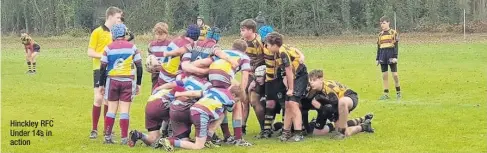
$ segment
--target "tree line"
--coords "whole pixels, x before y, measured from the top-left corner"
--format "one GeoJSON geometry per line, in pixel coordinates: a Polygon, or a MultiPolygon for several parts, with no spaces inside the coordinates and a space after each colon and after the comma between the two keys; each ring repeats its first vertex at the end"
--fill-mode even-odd
{"type": "Polygon", "coordinates": [[[204,16],[206,24],[219,27],[229,33],[236,33],[239,28],[239,22],[248,18],[255,18],[260,10],[267,23],[284,33],[296,35],[337,35],[351,33],[375,33],[378,28],[378,21],[381,16],[389,16],[392,20],[395,12],[397,20],[397,29],[401,32],[463,32],[464,9],[466,14],[468,32],[487,32],[487,4],[485,0],[184,0],[82,0],[7,0],[2,2],[1,9],[1,29],[4,34],[17,34],[20,30],[24,29],[33,34],[47,36],[70,34],[74,36],[89,33],[91,29],[103,23],[105,9],[111,6],[116,6],[124,10],[126,23],[133,33],[140,34],[149,32],[155,23],[162,21],[169,23],[171,31],[177,31],[195,22],[198,15],[204,16]]]}

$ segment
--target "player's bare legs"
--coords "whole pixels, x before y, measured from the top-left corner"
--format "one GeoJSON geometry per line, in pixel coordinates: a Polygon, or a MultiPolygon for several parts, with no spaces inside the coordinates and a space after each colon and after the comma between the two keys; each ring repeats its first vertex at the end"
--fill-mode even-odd
{"type": "Polygon", "coordinates": [[[383,86],[384,91],[384,95],[380,97],[380,101],[381,100],[389,99],[388,92],[389,94],[389,87],[388,76],[388,72],[386,71],[387,72],[382,72],[383,86]]]}
{"type": "Polygon", "coordinates": [[[401,98],[400,85],[399,81],[399,77],[398,72],[392,72],[393,77],[395,86],[396,87],[397,97],[398,99],[401,98]]]}
{"type": "Polygon", "coordinates": [[[36,73],[36,58],[38,54],[38,52],[35,52],[35,51],[31,53],[30,56],[30,61],[32,65],[32,73],[36,73]]]}
{"type": "Polygon", "coordinates": [[[346,134],[347,132],[347,126],[348,128],[347,122],[349,114],[349,108],[350,110],[353,106],[353,100],[349,97],[343,97],[339,99],[338,104],[338,119],[335,124],[338,132],[342,134],[346,134]]]}
{"type": "Polygon", "coordinates": [[[25,73],[31,73],[32,71],[31,63],[32,65],[31,60],[31,53],[32,52],[28,51],[25,56],[28,67],[28,71],[25,73]]]}
{"type": "Polygon", "coordinates": [[[94,99],[92,111],[92,130],[90,136],[91,139],[95,139],[96,138],[98,134],[97,130],[101,112],[101,105],[104,104],[104,113],[103,117],[105,117],[107,113],[108,106],[107,102],[103,100],[103,96],[101,93],[99,88],[95,86],[94,91],[94,99]]]}
{"type": "MultiPolygon", "coordinates": [[[[197,150],[201,149],[205,147],[206,139],[207,141],[207,136],[202,136],[204,137],[196,137],[196,141],[194,143],[189,141],[180,141],[180,147],[183,148],[188,149],[197,150]]],[[[217,120],[212,122],[208,127],[208,136],[212,136],[215,132],[216,130],[222,122],[224,118],[222,117],[221,117],[217,120]]],[[[176,141],[178,141],[177,139],[176,141]]]]}
{"type": "MultiPolygon", "coordinates": [[[[256,116],[258,120],[260,127],[261,131],[263,128],[264,124],[265,110],[264,106],[260,101],[260,95],[255,92],[251,91],[253,92],[250,92],[250,98],[249,96],[250,102],[254,110],[256,116]]],[[[243,118],[245,119],[249,118],[247,117],[248,118],[243,118]]],[[[250,108],[246,108],[248,109],[250,108]]],[[[246,110],[248,111],[250,110],[246,110]]],[[[246,124],[246,121],[245,122],[246,124]]]]}

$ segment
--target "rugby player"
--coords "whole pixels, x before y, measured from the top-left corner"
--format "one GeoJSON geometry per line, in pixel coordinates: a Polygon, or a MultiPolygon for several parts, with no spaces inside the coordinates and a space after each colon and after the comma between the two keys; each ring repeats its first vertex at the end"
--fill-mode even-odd
{"type": "MultiPolygon", "coordinates": [[[[160,71],[164,71],[162,75],[168,75],[173,74],[170,77],[174,78],[176,74],[175,72],[171,73],[166,72],[170,69],[171,69],[172,63],[170,62],[174,61],[176,62],[175,64],[179,65],[178,59],[180,58],[176,57],[167,57],[165,58],[162,56],[163,52],[168,52],[166,51],[173,49],[169,47],[168,47],[171,42],[168,38],[168,33],[169,33],[167,24],[163,22],[160,22],[156,24],[152,30],[154,34],[154,39],[156,40],[152,40],[149,44],[148,51],[149,55],[153,55],[161,64],[161,67],[155,71],[151,72],[152,74],[152,88],[154,88],[157,83],[159,76],[160,71]]],[[[149,69],[147,70],[151,71],[153,70],[149,69]]],[[[176,71],[177,73],[177,68],[176,71]]]]}
{"type": "Polygon", "coordinates": [[[241,95],[240,87],[234,85],[230,90],[216,87],[212,87],[206,91],[196,91],[176,92],[175,97],[183,96],[194,97],[196,98],[201,97],[190,109],[191,113],[191,121],[195,126],[195,130],[196,139],[194,143],[190,141],[182,140],[178,140],[174,138],[162,138],[158,140],[159,146],[168,151],[173,151],[175,147],[197,150],[204,148],[206,143],[211,143],[211,138],[219,125],[220,125],[224,118],[223,116],[226,108],[227,109],[231,110],[234,104],[234,101],[238,99],[241,95]]]}
{"type": "Polygon", "coordinates": [[[159,75],[156,83],[153,88],[156,88],[164,84],[172,82],[176,80],[177,75],[181,73],[180,68],[181,70],[181,56],[185,53],[179,51],[183,48],[187,48],[185,46],[193,44],[198,38],[200,33],[198,28],[194,25],[190,25],[187,29],[185,33],[174,39],[168,45],[166,50],[157,53],[161,60],[162,60],[159,75]]]}
{"type": "MultiPolygon", "coordinates": [[[[185,87],[180,86],[176,86],[171,89],[166,89],[156,93],[152,95],[149,99],[145,109],[145,124],[147,131],[148,129],[148,134],[145,134],[136,130],[130,131],[129,136],[129,140],[128,145],[131,147],[135,146],[135,145],[138,140],[142,140],[146,145],[150,146],[154,146],[157,139],[161,137],[161,132],[159,131],[162,126],[162,122],[164,121],[168,122],[170,117],[170,108],[172,102],[183,102],[187,101],[188,97],[179,97],[174,100],[174,92],[183,92],[185,87]]],[[[163,134],[162,138],[163,137],[168,137],[163,134]]]]}
{"type": "Polygon", "coordinates": [[[336,129],[336,137],[341,138],[353,135],[362,132],[368,132],[373,133],[374,131],[371,121],[373,116],[372,114],[368,114],[363,117],[351,120],[347,120],[349,115],[358,105],[358,94],[344,85],[336,81],[328,80],[324,79],[322,70],[312,70],[309,75],[310,90],[318,91],[312,101],[311,105],[318,110],[318,118],[310,123],[314,129],[312,131],[313,135],[323,135],[336,129]],[[327,119],[332,122],[327,123],[327,119]]]}
{"type": "MultiPolygon", "coordinates": [[[[280,138],[281,141],[286,141],[291,140],[296,141],[300,141],[304,139],[302,131],[302,115],[300,109],[300,102],[305,93],[308,83],[308,75],[305,64],[300,62],[300,54],[296,48],[283,44],[283,36],[276,32],[267,34],[265,44],[267,49],[273,53],[278,55],[274,56],[277,58],[274,62],[274,76],[270,76],[271,78],[275,77],[280,78],[286,77],[287,89],[286,96],[284,122],[283,133],[280,138]],[[294,137],[291,131],[291,125],[294,125],[294,137]]],[[[266,105],[275,105],[275,100],[277,100],[277,94],[275,89],[279,89],[282,83],[280,79],[273,80],[279,82],[270,82],[266,84],[266,93],[267,101],[266,105]],[[269,100],[274,100],[274,104],[273,102],[269,100]]]]}
{"type": "Polygon", "coordinates": [[[112,42],[112,38],[111,35],[110,30],[114,24],[121,22],[122,10],[116,7],[109,7],[106,11],[106,20],[104,24],[97,28],[91,33],[88,50],[87,51],[88,56],[92,58],[93,63],[92,65],[93,69],[94,87],[94,101],[92,109],[92,129],[89,138],[93,139],[97,138],[98,132],[98,122],[100,117],[101,111],[101,106],[103,101],[104,107],[104,116],[106,115],[108,108],[107,102],[103,100],[103,96],[99,90],[100,80],[99,81],[100,75],[100,59],[106,46],[112,42]]]}
{"type": "Polygon", "coordinates": [[[26,55],[26,59],[28,67],[28,71],[25,73],[31,74],[35,74],[36,72],[36,58],[40,51],[40,45],[36,42],[29,36],[25,30],[22,30],[21,33],[21,41],[24,46],[25,51],[26,55]]]}
{"type": "Polygon", "coordinates": [[[130,106],[134,96],[139,94],[141,88],[140,87],[143,73],[141,61],[141,56],[135,45],[125,40],[126,28],[124,24],[115,24],[110,31],[114,41],[107,46],[101,58],[100,74],[100,91],[108,102],[108,111],[105,117],[105,139],[104,143],[113,144],[114,142],[112,138],[112,131],[117,111],[119,111],[120,115],[121,141],[121,144],[127,144],[128,140],[127,135],[128,137],[129,118],[130,106]],[[134,80],[134,71],[136,71],[136,80],[134,80]]]}
{"type": "MultiPolygon", "coordinates": [[[[247,84],[241,84],[244,91],[248,91],[248,83],[252,82],[255,79],[253,74],[256,68],[264,64],[264,56],[263,52],[264,48],[260,37],[257,33],[256,29],[257,25],[255,21],[251,19],[246,19],[240,23],[240,34],[243,40],[245,40],[247,44],[247,48],[245,52],[250,59],[251,71],[249,77],[242,77],[242,81],[245,80],[247,81],[247,84]]],[[[246,96],[243,97],[243,132],[246,133],[246,125],[250,109],[250,104],[253,108],[260,126],[260,130],[263,130],[264,123],[265,107],[259,100],[262,95],[257,94],[255,91],[251,90],[250,92],[246,92],[246,96]]]]}
{"type": "MultiPolygon", "coordinates": [[[[242,85],[248,85],[248,80],[242,78],[248,78],[249,74],[249,71],[251,71],[250,58],[244,53],[247,47],[247,43],[243,40],[235,40],[232,46],[232,50],[224,50],[224,52],[230,56],[233,60],[238,61],[239,65],[238,67],[234,68],[232,66],[229,62],[214,56],[210,58],[203,59],[202,65],[210,64],[208,77],[213,87],[221,88],[226,89],[232,86],[232,80],[234,80],[236,73],[241,72],[242,76],[241,82],[238,86],[242,89],[239,90],[242,91],[241,95],[245,95],[244,89],[246,88],[241,86],[242,85]]],[[[242,105],[239,100],[234,102],[236,102],[234,106],[233,114],[232,116],[235,140],[230,139],[230,133],[228,129],[228,123],[224,122],[221,125],[222,131],[223,129],[224,139],[227,143],[234,144],[240,146],[250,146],[251,144],[245,141],[242,137],[243,133],[242,128],[242,105]]]]}
{"type": "MultiPolygon", "coordinates": [[[[213,55],[215,55],[231,63],[233,67],[237,67],[238,65],[237,61],[232,61],[227,54],[222,51],[217,43],[220,38],[220,29],[215,27],[209,31],[207,35],[207,39],[200,41],[193,41],[185,44],[184,46],[172,51],[163,53],[163,56],[174,56],[183,55],[181,64],[183,71],[197,75],[202,75],[208,72],[198,67],[197,64],[192,64],[190,63],[200,59],[208,58],[213,55]]],[[[200,31],[196,25],[189,25],[187,32],[187,36],[194,40],[195,40],[199,37],[200,31]]],[[[207,67],[207,65],[206,65],[202,67],[207,67]]]]}
{"type": "Polygon", "coordinates": [[[198,16],[197,19],[197,24],[200,29],[200,35],[198,39],[198,40],[202,41],[206,39],[207,34],[210,30],[211,28],[207,25],[204,23],[204,17],[202,16],[198,16]]]}
{"type": "Polygon", "coordinates": [[[388,71],[388,67],[390,67],[394,81],[396,89],[396,98],[399,99],[401,98],[400,86],[399,82],[399,78],[397,70],[398,54],[398,44],[399,38],[398,33],[394,30],[390,28],[390,19],[385,16],[380,18],[381,30],[377,43],[378,44],[377,53],[376,59],[377,65],[381,64],[381,69],[383,81],[384,93],[379,99],[384,100],[389,99],[389,90],[388,71]]]}

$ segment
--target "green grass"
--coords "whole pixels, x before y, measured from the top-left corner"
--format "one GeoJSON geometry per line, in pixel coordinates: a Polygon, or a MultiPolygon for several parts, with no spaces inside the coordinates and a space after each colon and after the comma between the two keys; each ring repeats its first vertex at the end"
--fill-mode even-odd
{"type": "MultiPolygon", "coordinates": [[[[277,139],[257,140],[252,137],[259,133],[253,113],[249,121],[249,132],[245,138],[256,145],[248,148],[227,146],[217,149],[206,149],[198,152],[374,152],[487,152],[487,115],[486,90],[487,50],[485,36],[474,41],[462,42],[431,39],[422,43],[412,36],[403,36],[400,48],[399,69],[403,95],[403,99],[399,102],[395,100],[381,101],[376,100],[382,93],[380,68],[375,65],[375,47],[373,38],[360,38],[355,41],[331,39],[306,38],[294,39],[290,43],[304,50],[308,69],[323,68],[327,78],[337,80],[357,91],[360,97],[358,108],[352,114],[353,118],[374,111],[375,117],[372,123],[377,132],[373,134],[359,134],[341,141],[331,139],[327,137],[312,137],[298,143],[281,143],[277,139]]],[[[1,87],[2,103],[1,152],[156,152],[161,151],[139,145],[134,148],[117,145],[103,145],[101,136],[96,140],[87,139],[91,128],[92,88],[92,79],[91,60],[87,57],[86,52],[88,41],[84,39],[69,40],[64,38],[37,39],[43,48],[38,59],[38,74],[31,76],[25,74],[26,67],[23,48],[17,38],[2,38],[1,57],[2,82],[1,87]],[[30,128],[10,128],[10,120],[43,120],[54,119],[54,128],[39,128],[53,131],[54,137],[36,137],[32,136],[22,138],[31,140],[31,146],[9,146],[9,140],[20,138],[10,136],[9,129],[33,130],[30,128]]],[[[142,94],[135,98],[131,112],[130,129],[138,129],[144,131],[144,110],[150,87],[149,75],[145,72],[142,94]]],[[[138,47],[145,50],[147,41],[137,40],[138,47]]],[[[117,121],[114,130],[116,134],[120,134],[117,121]]],[[[100,119],[99,130],[103,128],[103,119],[100,119]]],[[[178,148],[177,152],[190,152],[178,148]]],[[[223,45],[228,46],[229,38],[223,45]]]]}

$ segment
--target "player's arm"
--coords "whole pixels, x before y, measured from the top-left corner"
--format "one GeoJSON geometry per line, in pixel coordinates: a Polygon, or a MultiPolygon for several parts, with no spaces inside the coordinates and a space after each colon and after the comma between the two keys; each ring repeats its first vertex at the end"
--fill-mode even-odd
{"type": "Polygon", "coordinates": [[[157,91],[164,89],[171,89],[177,86],[178,86],[179,83],[177,82],[181,82],[182,85],[182,81],[174,81],[172,82],[166,83],[160,86],[155,88],[154,90],[157,91]]]}
{"type": "Polygon", "coordinates": [[[205,68],[199,68],[195,66],[190,62],[192,54],[193,53],[185,53],[182,58],[182,61],[181,66],[183,70],[183,71],[200,75],[208,74],[209,69],[205,68]]]}
{"type": "Polygon", "coordinates": [[[96,53],[95,49],[97,45],[99,36],[98,37],[98,32],[97,34],[95,30],[91,35],[90,37],[89,46],[87,52],[88,56],[92,58],[96,58],[100,59],[102,56],[102,54],[98,53],[96,53]]]}
{"type": "Polygon", "coordinates": [[[195,91],[191,91],[177,92],[175,93],[175,97],[186,97],[197,98],[202,97],[203,93],[203,91],[201,90],[197,90],[195,91]]]}
{"type": "Polygon", "coordinates": [[[134,63],[136,67],[137,80],[136,83],[139,87],[140,86],[142,81],[143,72],[142,61],[140,53],[141,52],[137,50],[135,55],[134,56],[134,63]]]}
{"type": "Polygon", "coordinates": [[[186,54],[190,49],[193,46],[190,46],[194,43],[189,43],[189,44],[183,47],[179,47],[179,48],[173,51],[168,52],[164,52],[163,56],[167,57],[172,56],[178,56],[186,54]]]}
{"type": "Polygon", "coordinates": [[[218,46],[214,48],[214,54],[218,57],[222,59],[231,63],[233,67],[237,67],[239,65],[238,61],[232,60],[229,55],[221,50],[218,46]]]}
{"type": "Polygon", "coordinates": [[[151,44],[150,42],[147,49],[148,55],[152,55],[153,54],[151,48],[151,44]]]}
{"type": "Polygon", "coordinates": [[[250,63],[250,58],[247,57],[249,56],[244,56],[244,57],[240,59],[241,65],[241,83],[240,81],[241,92],[242,90],[244,94],[242,94],[245,100],[245,94],[246,88],[249,83],[250,72],[252,69],[250,63]]]}
{"type": "Polygon", "coordinates": [[[213,61],[214,60],[210,57],[208,58],[200,59],[193,62],[191,63],[195,66],[201,68],[209,67],[210,65],[213,61]]]}
{"type": "Polygon", "coordinates": [[[107,73],[107,68],[108,60],[106,50],[105,50],[101,58],[100,73],[101,74],[99,79],[100,81],[100,87],[104,87],[106,83],[107,73]]]}
{"type": "Polygon", "coordinates": [[[305,58],[304,54],[301,52],[302,51],[296,48],[294,48],[296,52],[299,56],[300,57],[299,61],[302,65],[303,64],[305,60],[305,58]]]}
{"type": "Polygon", "coordinates": [[[201,68],[197,67],[189,62],[190,61],[186,61],[181,63],[183,71],[196,74],[199,75],[203,75],[208,74],[209,70],[208,68],[201,68]]]}
{"type": "Polygon", "coordinates": [[[292,68],[291,62],[288,54],[284,52],[281,52],[280,55],[282,61],[285,68],[286,78],[288,87],[288,91],[292,91],[294,88],[294,74],[292,68]]]}
{"type": "Polygon", "coordinates": [[[399,37],[397,32],[396,31],[394,38],[395,36],[394,49],[393,58],[397,58],[398,56],[398,47],[399,37]]]}

